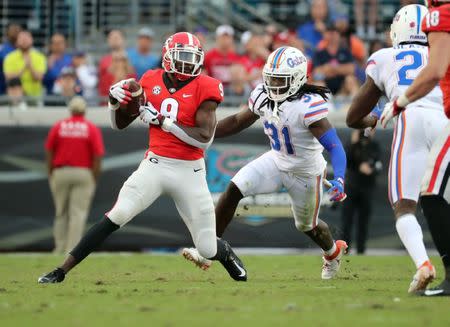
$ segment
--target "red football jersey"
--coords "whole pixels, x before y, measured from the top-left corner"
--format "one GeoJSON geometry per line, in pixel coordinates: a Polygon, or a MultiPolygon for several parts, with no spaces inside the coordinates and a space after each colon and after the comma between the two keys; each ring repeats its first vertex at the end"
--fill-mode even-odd
{"type": "MultiPolygon", "coordinates": [[[[448,5],[444,5],[430,9],[429,13],[425,17],[422,22],[422,29],[425,33],[438,32],[450,32],[450,4],[448,5]]],[[[440,86],[442,90],[444,98],[444,106],[445,112],[448,118],[450,118],[450,67],[448,67],[445,77],[440,81],[440,86]]]]}
{"type": "MultiPolygon", "coordinates": [[[[141,78],[140,83],[146,95],[147,102],[149,102],[164,116],[172,119],[183,125],[193,127],[195,126],[195,121],[196,113],[201,103],[208,100],[214,101],[218,103],[223,102],[223,88],[220,81],[205,75],[200,75],[178,89],[170,86],[166,86],[168,77],[164,77],[165,72],[161,69],[147,71],[141,78]]],[[[192,146],[182,141],[172,134],[164,131],[160,127],[150,126],[149,131],[149,151],[161,156],[183,160],[196,160],[204,157],[204,153],[203,149],[192,146]]]]}

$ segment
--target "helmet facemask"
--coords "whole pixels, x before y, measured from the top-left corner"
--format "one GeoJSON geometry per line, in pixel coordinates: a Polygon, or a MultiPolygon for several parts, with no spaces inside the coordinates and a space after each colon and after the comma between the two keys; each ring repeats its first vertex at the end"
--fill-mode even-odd
{"type": "Polygon", "coordinates": [[[268,92],[269,99],[276,102],[280,102],[295,94],[299,89],[301,85],[297,79],[298,72],[293,74],[285,74],[263,71],[263,78],[264,84],[268,92]]]}
{"type": "Polygon", "coordinates": [[[164,59],[170,63],[170,72],[175,73],[178,80],[186,80],[192,77],[198,76],[201,72],[204,56],[203,52],[200,48],[192,47],[188,47],[181,45],[169,50],[166,54],[167,58],[164,59]]]}

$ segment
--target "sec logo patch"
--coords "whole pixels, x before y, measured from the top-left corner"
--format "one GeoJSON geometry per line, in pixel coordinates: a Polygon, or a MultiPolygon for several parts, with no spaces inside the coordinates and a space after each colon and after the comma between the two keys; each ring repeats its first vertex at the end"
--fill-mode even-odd
{"type": "Polygon", "coordinates": [[[155,95],[159,95],[161,92],[161,87],[157,85],[158,86],[154,86],[153,90],[152,88],[152,93],[155,95]]]}

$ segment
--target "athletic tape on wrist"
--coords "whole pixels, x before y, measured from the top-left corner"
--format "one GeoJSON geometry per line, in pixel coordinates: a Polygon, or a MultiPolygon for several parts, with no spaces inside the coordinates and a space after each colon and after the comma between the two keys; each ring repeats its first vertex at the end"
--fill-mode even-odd
{"type": "Polygon", "coordinates": [[[410,105],[410,101],[407,97],[405,93],[401,95],[400,95],[398,99],[397,98],[397,103],[398,107],[405,108],[409,103],[410,105]]]}

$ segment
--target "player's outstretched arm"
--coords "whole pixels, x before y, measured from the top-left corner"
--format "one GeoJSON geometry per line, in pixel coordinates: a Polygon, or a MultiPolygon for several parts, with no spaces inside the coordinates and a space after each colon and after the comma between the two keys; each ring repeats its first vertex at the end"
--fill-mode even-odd
{"type": "Polygon", "coordinates": [[[329,153],[334,173],[334,177],[332,181],[330,181],[332,187],[327,191],[331,196],[330,200],[335,201],[343,201],[346,197],[344,190],[344,181],[347,162],[345,151],[335,128],[334,129],[326,117],[319,120],[313,123],[308,127],[310,131],[315,137],[329,153]]]}
{"type": "Polygon", "coordinates": [[[381,90],[377,86],[374,81],[370,76],[367,76],[365,83],[361,87],[355,97],[354,97],[347,114],[346,121],[347,126],[353,128],[357,129],[372,128],[377,124],[377,117],[370,114],[372,110],[377,104],[382,94],[381,90]]]}
{"type": "Polygon", "coordinates": [[[236,134],[249,127],[259,119],[259,116],[250,111],[246,105],[241,111],[237,113],[227,117],[219,121],[216,129],[215,136],[216,138],[220,138],[225,137],[236,134]]]}

